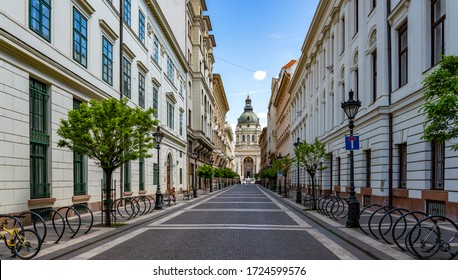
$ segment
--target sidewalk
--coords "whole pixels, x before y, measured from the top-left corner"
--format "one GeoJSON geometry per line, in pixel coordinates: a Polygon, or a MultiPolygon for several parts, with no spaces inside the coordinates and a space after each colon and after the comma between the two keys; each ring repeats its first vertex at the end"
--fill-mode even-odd
{"type": "MultiPolygon", "coordinates": [[[[177,194],[175,203],[171,202],[170,207],[166,201],[163,206],[162,210],[154,210],[130,219],[124,218],[117,214],[117,219],[111,223],[119,225],[108,228],[102,226],[102,211],[92,213],[93,220],[91,225],[91,217],[90,213],[85,213],[81,214],[81,226],[78,230],[78,218],[74,216],[68,219],[69,223],[62,221],[59,217],[55,219],[55,224],[53,227],[51,220],[46,220],[46,229],[41,223],[37,223],[36,231],[41,237],[45,237],[39,253],[34,259],[40,259],[47,260],[52,259],[57,256],[60,250],[64,250],[69,251],[73,248],[83,246],[84,242],[92,243],[92,240],[98,240],[110,235],[119,234],[147,221],[163,217],[183,208],[188,205],[206,198],[210,195],[218,193],[220,190],[215,190],[211,193],[207,190],[198,190],[198,197],[189,199],[185,198],[182,194],[177,194]]],[[[0,260],[15,260],[10,251],[6,246],[0,246],[0,260]]],[[[33,229],[32,225],[24,227],[33,229]]]]}
{"type": "MultiPolygon", "coordinates": [[[[259,185],[257,185],[287,203],[318,225],[326,229],[326,230],[363,251],[368,255],[375,259],[386,260],[415,260],[416,258],[409,254],[400,250],[397,246],[383,243],[383,240],[377,240],[367,235],[359,228],[348,228],[345,226],[346,222],[346,218],[342,218],[335,220],[324,215],[315,210],[306,209],[304,205],[296,203],[296,192],[289,191],[287,199],[285,198],[274,191],[269,190],[259,185]]],[[[302,193],[303,197],[306,194],[302,193]]]]}

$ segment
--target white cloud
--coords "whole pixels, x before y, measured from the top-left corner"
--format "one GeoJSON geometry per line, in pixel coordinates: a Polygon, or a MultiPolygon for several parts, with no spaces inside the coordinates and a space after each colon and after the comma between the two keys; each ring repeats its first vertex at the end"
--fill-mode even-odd
{"type": "Polygon", "coordinates": [[[254,79],[259,80],[263,80],[265,79],[267,75],[265,71],[259,70],[260,71],[256,71],[254,74],[254,79]]]}
{"type": "Polygon", "coordinates": [[[261,119],[267,119],[267,113],[263,112],[261,112],[257,114],[258,118],[261,119]]]}

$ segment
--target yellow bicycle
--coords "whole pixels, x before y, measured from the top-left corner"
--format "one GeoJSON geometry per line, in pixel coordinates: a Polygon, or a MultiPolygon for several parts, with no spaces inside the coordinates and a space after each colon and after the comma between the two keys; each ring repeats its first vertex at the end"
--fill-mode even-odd
{"type": "Polygon", "coordinates": [[[24,229],[17,218],[10,216],[5,216],[1,216],[3,219],[1,223],[2,229],[0,232],[0,239],[4,240],[5,244],[11,251],[14,255],[21,259],[31,259],[37,255],[41,248],[41,240],[39,236],[35,231],[28,229],[24,229]],[[13,226],[12,229],[8,228],[9,221],[12,221],[13,226]]]}

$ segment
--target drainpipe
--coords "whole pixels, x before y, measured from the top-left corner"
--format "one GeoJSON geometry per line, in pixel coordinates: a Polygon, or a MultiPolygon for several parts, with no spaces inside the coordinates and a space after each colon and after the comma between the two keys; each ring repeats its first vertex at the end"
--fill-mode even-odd
{"type": "MultiPolygon", "coordinates": [[[[388,194],[388,203],[391,207],[393,204],[393,114],[390,112],[388,115],[389,121],[388,119],[389,129],[389,168],[388,173],[389,171],[388,194]]],[[[391,110],[392,98],[392,50],[391,46],[392,42],[391,37],[391,27],[389,22],[387,19],[387,31],[388,53],[388,102],[389,110],[391,110]]],[[[390,13],[391,9],[390,1],[386,1],[387,5],[387,18],[390,13]]]]}
{"type": "MultiPolygon", "coordinates": [[[[124,1],[120,0],[119,4],[120,16],[119,20],[120,24],[119,30],[120,36],[119,35],[120,41],[120,57],[119,62],[120,60],[119,73],[119,82],[120,80],[119,89],[120,99],[122,99],[123,95],[123,24],[123,2],[124,1]]],[[[120,197],[123,198],[123,191],[124,165],[123,163],[120,167],[120,197]]]]}

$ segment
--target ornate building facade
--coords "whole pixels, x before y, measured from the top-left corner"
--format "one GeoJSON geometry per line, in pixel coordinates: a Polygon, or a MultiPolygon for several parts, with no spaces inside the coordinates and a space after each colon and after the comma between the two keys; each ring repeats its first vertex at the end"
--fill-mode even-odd
{"type": "Polygon", "coordinates": [[[259,140],[262,130],[257,116],[253,111],[250,97],[248,96],[245,102],[244,112],[240,115],[236,129],[235,161],[236,165],[236,171],[239,175],[242,181],[251,180],[255,177],[253,176],[260,171],[260,164],[261,160],[260,151],[259,140]]]}
{"type": "MultiPolygon", "coordinates": [[[[458,20],[458,2],[448,0],[398,1],[381,1],[335,0],[320,2],[302,47],[302,54],[290,83],[291,101],[291,129],[292,141],[298,138],[310,142],[316,138],[325,143],[329,157],[323,164],[328,168],[316,176],[321,191],[345,197],[349,191],[350,179],[350,157],[344,146],[344,136],[349,133],[348,120],[340,104],[348,99],[351,91],[361,102],[361,107],[355,119],[354,132],[359,135],[361,148],[355,152],[355,185],[358,198],[363,206],[373,203],[423,211],[431,215],[445,215],[456,220],[458,216],[458,189],[457,154],[450,149],[457,139],[443,143],[422,140],[425,116],[419,109],[424,104],[422,80],[435,69],[443,54],[449,55],[458,53],[458,37],[453,35],[453,26],[458,20]]],[[[311,184],[306,172],[300,171],[300,186],[311,184]]],[[[292,184],[298,184],[296,175],[292,174],[292,184]]]]}

